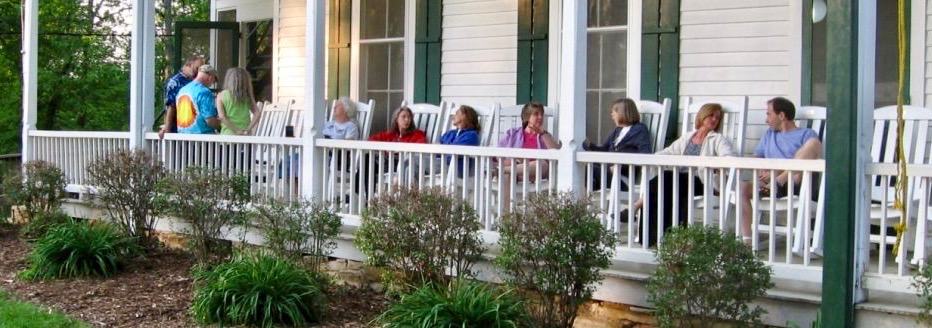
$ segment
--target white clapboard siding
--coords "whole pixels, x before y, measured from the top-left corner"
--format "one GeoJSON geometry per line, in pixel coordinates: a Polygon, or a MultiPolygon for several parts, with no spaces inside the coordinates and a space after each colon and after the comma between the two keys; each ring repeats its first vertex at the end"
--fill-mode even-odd
{"type": "Polygon", "coordinates": [[[791,19],[790,0],[718,0],[714,1],[685,1],[681,3],[680,95],[692,97],[697,100],[710,99],[735,100],[741,96],[749,96],[748,126],[744,148],[747,153],[752,153],[766,127],[765,120],[766,100],[776,96],[786,96],[791,94],[791,65],[795,65],[792,53],[793,48],[800,46],[791,44],[791,19]]]}
{"type": "Polygon", "coordinates": [[[277,29],[274,40],[276,66],[274,70],[275,88],[275,102],[284,103],[295,101],[293,108],[301,109],[304,105],[305,71],[306,51],[305,47],[306,5],[306,0],[280,0],[277,29]]]}
{"type": "Polygon", "coordinates": [[[444,101],[450,102],[481,105],[487,105],[493,102],[513,104],[516,98],[517,64],[517,0],[445,0],[443,5],[442,42],[441,96],[444,101]]]}

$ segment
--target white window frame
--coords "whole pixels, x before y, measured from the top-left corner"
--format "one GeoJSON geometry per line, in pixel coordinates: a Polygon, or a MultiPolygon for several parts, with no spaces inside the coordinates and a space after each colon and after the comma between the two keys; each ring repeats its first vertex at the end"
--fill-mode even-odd
{"type": "MultiPolygon", "coordinates": [[[[404,11],[405,15],[404,22],[404,36],[400,37],[379,39],[373,39],[362,41],[360,37],[361,0],[352,0],[352,19],[351,34],[350,93],[353,98],[361,102],[366,102],[370,99],[362,99],[361,96],[359,83],[361,74],[360,67],[360,46],[368,44],[403,41],[404,67],[402,72],[404,81],[403,88],[403,99],[413,99],[414,55],[414,37],[416,8],[414,0],[404,0],[405,7],[404,11]]],[[[387,104],[390,109],[398,106],[400,104],[387,104]]],[[[384,104],[376,104],[376,106],[381,106],[384,104]]]]}
{"type": "MultiPolygon", "coordinates": [[[[628,25],[623,27],[627,32],[628,37],[626,39],[628,52],[626,59],[627,68],[625,93],[628,97],[634,99],[640,99],[641,59],[642,9],[642,0],[628,0],[628,25]],[[631,37],[633,35],[639,37],[631,37]]],[[[548,104],[559,104],[559,90],[560,82],[559,66],[561,60],[560,53],[562,46],[558,37],[561,33],[562,1],[582,1],[580,0],[550,0],[550,16],[549,41],[550,47],[549,51],[548,80],[553,82],[548,84],[548,104]]],[[[583,64],[579,69],[586,71],[587,67],[583,64]]]]}

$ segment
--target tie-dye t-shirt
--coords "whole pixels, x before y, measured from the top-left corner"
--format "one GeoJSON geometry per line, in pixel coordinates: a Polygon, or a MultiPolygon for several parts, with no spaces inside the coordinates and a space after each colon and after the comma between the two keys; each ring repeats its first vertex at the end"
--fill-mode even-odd
{"type": "Polygon", "coordinates": [[[215,105],[213,93],[207,87],[195,80],[183,87],[179,92],[176,98],[176,120],[179,133],[200,134],[211,134],[216,133],[215,129],[211,127],[207,124],[207,119],[217,117],[217,111],[215,105]]]}

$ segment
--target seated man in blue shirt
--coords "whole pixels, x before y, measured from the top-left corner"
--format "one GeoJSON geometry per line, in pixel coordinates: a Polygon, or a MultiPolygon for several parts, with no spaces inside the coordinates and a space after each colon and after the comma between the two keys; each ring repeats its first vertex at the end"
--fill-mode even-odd
{"type": "MultiPolygon", "coordinates": [[[[795,107],[787,98],[777,97],[767,101],[766,122],[769,128],[762,137],[759,144],[754,153],[755,157],[768,158],[795,159],[818,159],[821,154],[821,144],[818,134],[811,129],[797,127],[795,121],[795,107]]],[[[790,193],[787,186],[790,175],[787,171],[776,172],[774,180],[771,182],[771,172],[767,170],[760,170],[757,177],[759,190],[753,190],[753,184],[750,180],[741,183],[741,205],[740,218],[742,239],[745,244],[750,244],[752,239],[751,215],[752,207],[751,202],[754,192],[758,192],[763,198],[771,195],[770,189],[775,187],[776,197],[784,197],[790,193]]],[[[800,185],[801,174],[792,174],[795,187],[793,193],[797,192],[800,185]]]]}
{"type": "Polygon", "coordinates": [[[184,86],[178,93],[176,100],[176,122],[179,133],[200,134],[214,134],[220,126],[217,110],[215,106],[215,97],[213,93],[207,86],[217,82],[216,70],[210,65],[205,64],[198,68],[198,72],[193,81],[184,86]]]}

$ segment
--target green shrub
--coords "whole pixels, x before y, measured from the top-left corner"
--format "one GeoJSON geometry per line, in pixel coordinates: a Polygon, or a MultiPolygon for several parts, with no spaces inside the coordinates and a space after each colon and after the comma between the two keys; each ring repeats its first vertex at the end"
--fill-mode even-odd
{"type": "Polygon", "coordinates": [[[49,212],[39,212],[26,222],[20,230],[20,236],[27,239],[40,238],[45,235],[48,231],[57,226],[73,222],[71,217],[67,214],[60,210],[57,210],[49,212]]]}
{"type": "Polygon", "coordinates": [[[274,199],[270,199],[265,203],[257,206],[258,225],[265,237],[268,246],[281,256],[292,259],[298,259],[306,252],[312,255],[313,262],[311,266],[315,271],[319,266],[336,247],[334,239],[337,235],[342,224],[341,218],[327,207],[326,205],[305,200],[292,201],[288,202],[274,199]]]}
{"type": "Polygon", "coordinates": [[[247,223],[250,213],[245,209],[250,200],[250,193],[248,181],[244,176],[226,176],[216,170],[196,167],[190,167],[180,174],[170,175],[159,183],[156,206],[160,214],[170,215],[187,224],[183,232],[190,236],[189,245],[199,263],[216,263],[225,258],[225,251],[217,248],[218,242],[223,236],[223,230],[247,223]]]}
{"type": "Polygon", "coordinates": [[[47,214],[59,209],[64,194],[65,182],[64,173],[52,163],[39,160],[35,160],[25,163],[23,175],[12,174],[4,179],[4,191],[8,200],[13,204],[22,206],[22,214],[28,219],[34,218],[39,213],[47,214]]]}
{"type": "Polygon", "coordinates": [[[326,310],[323,281],[319,276],[301,269],[289,261],[269,255],[258,254],[240,256],[229,262],[218,265],[211,270],[195,270],[195,287],[192,310],[195,319],[204,324],[218,323],[222,325],[234,325],[247,324],[268,327],[274,324],[286,324],[299,326],[320,321],[326,310]]]}
{"type": "Polygon", "coordinates": [[[382,328],[402,327],[525,327],[531,324],[523,300],[515,295],[511,290],[503,291],[482,283],[456,280],[448,286],[425,285],[409,294],[404,296],[376,319],[382,328]]]}
{"type": "Polygon", "coordinates": [[[750,308],[748,304],[765,293],[773,284],[771,280],[772,270],[755,257],[751,248],[732,235],[712,227],[690,226],[671,229],[657,250],[657,267],[648,283],[648,300],[655,306],[658,323],[663,327],[702,326],[708,327],[725,322],[737,326],[760,325],[760,320],[765,311],[759,307],[750,308]]]}
{"type": "Polygon", "coordinates": [[[480,225],[475,211],[467,204],[449,195],[439,188],[416,189],[412,188],[402,188],[396,192],[385,193],[373,200],[362,216],[362,224],[356,233],[356,245],[365,254],[370,265],[386,269],[384,278],[391,289],[404,289],[407,285],[419,286],[429,282],[447,283],[448,279],[446,275],[447,270],[458,276],[472,276],[471,266],[480,258],[484,249],[479,235],[480,225]]]}
{"type": "Polygon", "coordinates": [[[918,321],[927,325],[932,324],[932,264],[925,262],[917,273],[913,276],[913,286],[919,291],[920,307],[920,311],[918,321]]]}
{"type": "Polygon", "coordinates": [[[570,193],[551,194],[547,193],[533,194],[519,209],[504,216],[501,221],[501,255],[494,261],[506,274],[505,279],[511,286],[527,290],[536,296],[535,301],[541,302],[530,308],[531,314],[541,327],[571,327],[575,319],[578,306],[591,299],[595,283],[602,280],[600,270],[608,268],[616,241],[614,234],[604,228],[589,200],[577,198],[570,193]]]}
{"type": "Polygon", "coordinates": [[[123,235],[119,229],[109,224],[103,223],[89,224],[85,222],[77,222],[56,226],[37,241],[36,245],[29,257],[30,266],[23,274],[24,278],[35,279],[42,279],[76,277],[110,277],[122,269],[128,259],[137,254],[139,250],[132,238],[123,235]]]}
{"type": "Polygon", "coordinates": [[[123,230],[126,234],[135,238],[142,247],[151,248],[157,244],[157,239],[153,232],[154,227],[157,222],[157,218],[152,212],[157,183],[166,172],[160,161],[153,159],[148,153],[138,150],[134,152],[126,151],[119,151],[98,159],[89,165],[86,170],[90,185],[97,187],[97,205],[105,209],[111,219],[115,221],[123,230]]]}
{"type": "Polygon", "coordinates": [[[19,171],[19,166],[15,166],[8,162],[0,162],[0,222],[7,222],[6,218],[11,217],[11,206],[14,205],[9,198],[7,188],[10,187],[15,187],[16,185],[8,186],[7,180],[15,178],[21,179],[22,175],[19,171]]]}

